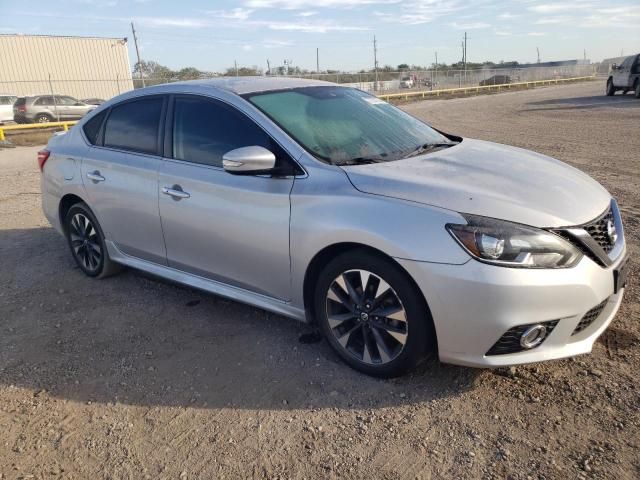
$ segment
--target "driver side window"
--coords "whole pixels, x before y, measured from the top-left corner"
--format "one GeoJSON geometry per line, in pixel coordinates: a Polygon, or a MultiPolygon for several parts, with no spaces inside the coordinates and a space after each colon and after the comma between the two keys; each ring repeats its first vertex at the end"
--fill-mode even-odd
{"type": "Polygon", "coordinates": [[[249,146],[261,146],[268,149],[275,154],[279,162],[283,161],[286,155],[276,142],[256,124],[242,113],[227,105],[217,101],[195,96],[176,96],[174,103],[173,119],[172,158],[190,162],[222,167],[222,158],[225,153],[237,148],[249,146]]]}

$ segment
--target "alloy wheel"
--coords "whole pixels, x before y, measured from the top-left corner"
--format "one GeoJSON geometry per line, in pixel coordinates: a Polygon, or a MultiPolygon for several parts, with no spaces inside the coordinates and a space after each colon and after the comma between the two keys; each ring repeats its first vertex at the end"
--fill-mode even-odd
{"type": "Polygon", "coordinates": [[[330,330],[341,347],[356,359],[366,364],[377,365],[388,363],[398,357],[406,345],[408,334],[408,325],[406,312],[399,297],[390,285],[377,275],[365,270],[349,270],[336,277],[329,287],[326,298],[326,312],[330,330]]]}
{"type": "Polygon", "coordinates": [[[76,257],[86,270],[93,272],[99,268],[102,256],[102,249],[98,233],[89,218],[80,213],[76,213],[71,219],[69,233],[71,246],[76,257]]]}

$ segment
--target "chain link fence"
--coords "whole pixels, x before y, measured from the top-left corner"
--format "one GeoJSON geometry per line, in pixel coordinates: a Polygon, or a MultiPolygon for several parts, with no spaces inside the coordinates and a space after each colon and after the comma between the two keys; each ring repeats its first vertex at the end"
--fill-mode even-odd
{"type": "MultiPolygon", "coordinates": [[[[487,85],[580,77],[595,75],[598,64],[551,67],[508,68],[463,70],[443,69],[396,71],[364,72],[356,73],[333,73],[286,75],[290,77],[323,80],[357,88],[373,93],[389,93],[409,91],[434,90],[481,85],[487,85]]],[[[144,81],[138,78],[82,79],[45,79],[31,80],[0,81],[0,93],[19,96],[38,95],[68,95],[80,100],[87,99],[107,100],[111,97],[130,90],[148,86],[179,81],[173,78],[145,78],[144,81]]],[[[213,75],[205,78],[217,78],[213,75]]]]}

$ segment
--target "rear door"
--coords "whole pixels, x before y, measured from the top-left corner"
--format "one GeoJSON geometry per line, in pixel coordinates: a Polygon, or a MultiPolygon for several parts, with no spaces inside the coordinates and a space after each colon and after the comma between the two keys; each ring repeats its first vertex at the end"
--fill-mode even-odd
{"type": "Polygon", "coordinates": [[[162,140],[162,130],[161,125],[167,99],[159,94],[125,101],[97,115],[84,125],[84,132],[90,142],[94,134],[93,143],[82,162],[82,178],[89,200],[90,205],[104,231],[106,238],[114,243],[120,251],[128,255],[161,264],[167,264],[158,208],[158,172],[161,164],[160,147],[162,140]]]}
{"type": "Polygon", "coordinates": [[[292,161],[281,147],[249,117],[228,104],[206,97],[194,95],[180,95],[173,98],[168,117],[168,141],[165,152],[167,156],[160,171],[159,186],[161,190],[159,204],[169,266],[184,271],[280,299],[290,299],[290,269],[289,246],[290,193],[295,177],[247,176],[230,174],[222,168],[222,155],[236,148],[259,145],[272,151],[280,164],[292,161]],[[164,188],[183,192],[184,198],[162,193],[164,188]]]}

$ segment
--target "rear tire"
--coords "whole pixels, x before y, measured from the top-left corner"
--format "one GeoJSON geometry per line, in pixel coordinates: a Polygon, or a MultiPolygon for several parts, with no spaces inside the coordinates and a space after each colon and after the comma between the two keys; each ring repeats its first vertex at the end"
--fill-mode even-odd
{"type": "Polygon", "coordinates": [[[344,253],[331,260],[321,272],[316,283],[313,308],[319,328],[335,352],[351,367],[368,375],[384,378],[396,377],[412,370],[436,350],[436,337],[430,312],[421,294],[408,275],[395,262],[382,256],[362,250],[354,250],[344,253]]]}
{"type": "Polygon", "coordinates": [[[34,119],[36,123],[48,123],[52,121],[53,120],[50,115],[46,114],[42,113],[44,114],[38,114],[34,119]]]}
{"type": "Polygon", "coordinates": [[[634,93],[635,98],[640,98],[640,80],[636,80],[635,84],[634,93]]]}
{"type": "Polygon", "coordinates": [[[614,95],[616,90],[613,84],[612,79],[608,79],[606,86],[606,95],[608,96],[612,96],[614,95]]]}
{"type": "Polygon", "coordinates": [[[66,236],[72,255],[78,266],[87,276],[97,278],[105,278],[119,272],[123,267],[112,261],[109,256],[106,246],[103,233],[97,220],[87,205],[82,202],[74,205],[69,209],[65,217],[64,224],[66,236]]]}

